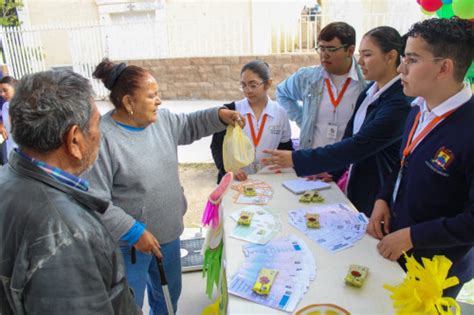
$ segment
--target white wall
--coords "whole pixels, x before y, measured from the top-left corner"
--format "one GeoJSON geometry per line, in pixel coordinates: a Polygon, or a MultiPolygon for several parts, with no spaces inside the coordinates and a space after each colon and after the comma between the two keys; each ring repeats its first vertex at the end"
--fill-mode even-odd
{"type": "Polygon", "coordinates": [[[389,0],[322,0],[323,26],[326,25],[328,20],[336,20],[343,21],[353,26],[356,30],[356,42],[359,43],[362,36],[369,30],[375,27],[385,25],[394,27],[402,34],[409,30],[407,26],[425,18],[415,0],[397,0],[395,1],[389,0]],[[382,18],[382,15],[389,15],[391,19],[387,20],[382,18]],[[371,14],[370,19],[366,15],[371,14]]]}
{"type": "MultiPolygon", "coordinates": [[[[71,48],[70,42],[77,42],[77,37],[106,41],[100,45],[104,52],[93,52],[91,47],[91,54],[107,54],[113,59],[135,59],[169,57],[185,57],[192,51],[194,56],[222,56],[255,54],[264,55],[272,51],[291,52],[292,42],[298,40],[298,19],[304,6],[313,6],[316,0],[25,0],[25,25],[51,25],[93,22],[107,25],[128,22],[127,26],[109,28],[104,31],[98,31],[95,37],[88,35],[91,29],[79,30],[81,34],[69,35],[65,30],[54,30],[42,32],[41,37],[44,53],[46,67],[72,64],[72,56],[77,56],[77,43],[75,48],[71,48]],[[160,22],[144,26],[135,22],[142,19],[150,19],[160,22]],[[137,52],[143,55],[133,56],[137,52]]],[[[322,14],[327,20],[321,23],[323,27],[330,20],[343,20],[356,27],[358,43],[363,33],[378,25],[391,25],[403,32],[407,31],[406,26],[424,18],[415,0],[322,0],[322,14]],[[366,16],[371,13],[382,14],[390,13],[394,16],[387,20],[366,16]]],[[[90,49],[82,45],[84,51],[90,49]]]]}
{"type": "MultiPolygon", "coordinates": [[[[99,18],[96,1],[94,0],[26,0],[25,3],[27,13],[24,17],[26,20],[24,24],[34,26],[34,25],[63,24],[91,22],[98,22],[99,18]]],[[[67,65],[71,64],[71,57],[68,45],[68,37],[66,32],[58,30],[45,32],[41,36],[41,41],[44,48],[45,62],[47,66],[58,65],[67,65]]]]}
{"type": "Polygon", "coordinates": [[[251,19],[253,34],[253,46],[256,54],[266,54],[271,52],[271,48],[275,43],[277,37],[283,38],[283,34],[296,34],[298,31],[298,21],[301,15],[302,10],[306,4],[306,6],[313,6],[316,1],[304,0],[282,1],[270,1],[257,0],[252,1],[251,10],[251,19]]]}

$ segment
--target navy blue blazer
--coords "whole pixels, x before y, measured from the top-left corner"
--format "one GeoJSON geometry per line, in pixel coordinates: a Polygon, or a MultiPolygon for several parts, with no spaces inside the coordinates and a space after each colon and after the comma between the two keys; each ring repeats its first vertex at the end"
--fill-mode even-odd
{"type": "Polygon", "coordinates": [[[382,186],[385,177],[401,162],[398,154],[406,119],[410,109],[410,103],[412,99],[403,94],[403,88],[399,79],[368,107],[365,119],[358,133],[353,135],[353,126],[355,114],[365,98],[367,91],[373,83],[359,95],[354,112],[346,127],[343,139],[339,142],[323,147],[295,151],[292,153],[294,168],[298,176],[304,176],[316,174],[323,172],[342,173],[340,169],[346,169],[351,163],[353,165],[348,185],[348,197],[358,210],[370,216],[372,211],[376,196],[382,186]]]}
{"type": "MultiPolygon", "coordinates": [[[[407,254],[413,254],[420,262],[422,257],[431,258],[435,255],[446,255],[453,263],[448,275],[459,277],[460,285],[445,290],[444,295],[455,297],[464,283],[471,280],[474,276],[474,148],[473,144],[474,134],[473,122],[474,118],[474,96],[469,101],[460,107],[451,115],[436,126],[418,145],[408,158],[405,165],[396,200],[393,203],[392,196],[400,164],[387,179],[378,197],[384,200],[389,204],[391,211],[390,232],[396,231],[411,226],[411,236],[413,247],[407,254]]],[[[415,106],[409,114],[399,157],[400,159],[419,108],[415,106]]],[[[399,261],[404,266],[403,256],[399,261]]]]}

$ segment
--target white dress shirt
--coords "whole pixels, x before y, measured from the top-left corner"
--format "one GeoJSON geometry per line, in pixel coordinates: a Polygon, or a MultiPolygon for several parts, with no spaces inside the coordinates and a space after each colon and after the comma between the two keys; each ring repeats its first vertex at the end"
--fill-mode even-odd
{"type": "Polygon", "coordinates": [[[253,163],[243,169],[248,174],[254,174],[261,168],[260,161],[263,157],[270,156],[261,152],[265,149],[275,150],[281,142],[282,143],[290,141],[291,137],[291,130],[287,113],[276,101],[273,101],[269,98],[265,107],[258,120],[256,119],[255,115],[246,98],[235,102],[236,110],[241,113],[247,120],[250,113],[251,121],[247,121],[243,131],[251,141],[254,146],[255,152],[255,159],[253,163]],[[254,128],[255,136],[257,136],[261,127],[264,115],[267,115],[267,117],[261,137],[257,147],[254,145],[249,124],[252,123],[254,128]]]}
{"type": "MultiPolygon", "coordinates": [[[[420,133],[435,117],[439,117],[452,110],[456,109],[468,101],[472,96],[472,92],[470,86],[465,82],[464,88],[460,91],[443,102],[430,111],[427,105],[425,100],[421,97],[416,98],[412,103],[412,106],[419,106],[421,113],[419,123],[415,132],[413,136],[413,139],[417,137],[420,133]]],[[[415,145],[415,147],[424,140],[423,139],[415,145]]]]}
{"type": "Polygon", "coordinates": [[[325,70],[322,71],[323,79],[329,79],[332,92],[335,98],[337,99],[339,91],[341,90],[347,78],[352,78],[339,104],[335,111],[331,101],[325,82],[324,85],[320,105],[318,109],[317,116],[315,124],[313,141],[312,146],[314,148],[334,143],[341,140],[345,130],[346,126],[352,115],[359,94],[358,75],[357,77],[356,63],[352,61],[352,65],[350,70],[347,74],[340,76],[331,75],[325,70]],[[337,135],[333,139],[328,137],[328,129],[331,125],[337,127],[337,135]]]}
{"type": "Polygon", "coordinates": [[[361,104],[358,109],[355,115],[353,125],[353,133],[354,135],[358,133],[365,119],[368,107],[371,104],[380,97],[380,95],[393,85],[396,81],[400,80],[400,76],[398,75],[388,82],[379,90],[377,83],[375,83],[366,91],[366,96],[361,104]]]}

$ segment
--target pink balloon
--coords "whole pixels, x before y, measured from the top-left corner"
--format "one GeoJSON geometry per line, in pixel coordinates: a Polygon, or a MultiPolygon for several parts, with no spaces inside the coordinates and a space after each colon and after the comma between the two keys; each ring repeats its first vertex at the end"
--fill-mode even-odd
{"type": "Polygon", "coordinates": [[[423,8],[424,9],[429,12],[433,12],[436,11],[443,6],[443,4],[441,0],[420,0],[420,4],[423,8]]]}

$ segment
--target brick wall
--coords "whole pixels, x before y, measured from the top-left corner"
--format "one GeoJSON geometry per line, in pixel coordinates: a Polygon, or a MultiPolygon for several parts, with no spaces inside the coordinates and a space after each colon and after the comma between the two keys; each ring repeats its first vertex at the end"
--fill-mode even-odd
{"type": "Polygon", "coordinates": [[[173,99],[177,100],[194,99],[233,100],[241,99],[243,95],[237,86],[240,79],[240,71],[242,66],[249,61],[256,59],[265,61],[270,65],[270,69],[273,80],[273,85],[270,90],[270,97],[274,98],[275,86],[299,68],[319,63],[319,56],[314,53],[308,54],[291,54],[263,56],[227,57],[183,58],[148,60],[134,60],[126,63],[143,67],[149,70],[158,82],[161,99],[173,99]]]}

